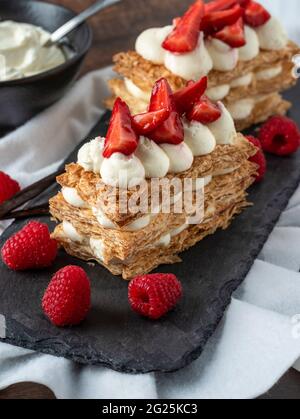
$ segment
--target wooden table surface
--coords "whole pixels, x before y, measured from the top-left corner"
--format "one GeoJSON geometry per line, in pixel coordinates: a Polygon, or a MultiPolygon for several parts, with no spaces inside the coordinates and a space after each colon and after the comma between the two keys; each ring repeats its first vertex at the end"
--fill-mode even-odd
{"type": "MultiPolygon", "coordinates": [[[[159,26],[170,23],[171,19],[176,15],[180,15],[191,2],[190,0],[122,0],[120,4],[116,5],[89,20],[94,32],[94,39],[93,46],[87,58],[86,63],[83,69],[83,73],[111,64],[112,55],[120,51],[133,47],[137,35],[144,29],[148,27],[159,26]]],[[[300,399],[300,374],[294,370],[290,370],[270,392],[262,397],[266,399],[300,399]]],[[[37,399],[49,399],[54,398],[53,394],[48,388],[32,383],[21,383],[12,386],[0,392],[0,399],[30,398],[37,399]]],[[[94,0],[48,0],[54,3],[60,4],[79,12],[94,2],[94,0]]]]}

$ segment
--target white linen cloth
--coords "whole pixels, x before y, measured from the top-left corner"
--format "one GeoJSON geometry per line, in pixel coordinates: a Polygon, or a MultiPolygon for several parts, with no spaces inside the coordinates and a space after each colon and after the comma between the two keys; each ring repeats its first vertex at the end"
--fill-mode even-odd
{"type": "MultiPolygon", "coordinates": [[[[0,343],[0,389],[18,382],[31,381],[43,384],[51,388],[58,398],[241,398],[254,398],[268,391],[297,360],[300,355],[300,187],[299,187],[246,279],[234,295],[224,318],[199,359],[183,370],[172,374],[126,375],[100,367],[81,366],[65,359],[36,353],[0,343]]],[[[52,172],[68,154],[87,134],[102,114],[101,104],[106,91],[105,82],[111,71],[107,69],[86,75],[63,100],[0,141],[0,169],[7,172],[25,186],[52,172]]],[[[292,19],[287,26],[291,30],[298,27],[296,15],[298,0],[282,1],[264,1],[282,16],[290,10],[286,3],[294,6],[294,13],[288,13],[292,19]]],[[[296,30],[294,38],[300,40],[299,34],[296,30]]]]}

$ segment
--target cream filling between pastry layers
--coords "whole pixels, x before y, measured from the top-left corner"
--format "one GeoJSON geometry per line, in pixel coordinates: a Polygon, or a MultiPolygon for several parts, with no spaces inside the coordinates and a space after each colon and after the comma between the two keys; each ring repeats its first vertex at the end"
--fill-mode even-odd
{"type": "Polygon", "coordinates": [[[86,204],[79,195],[76,189],[74,188],[67,187],[63,187],[62,190],[62,194],[66,202],[72,206],[79,208],[85,208],[86,206],[86,204]]]}
{"type": "Polygon", "coordinates": [[[249,86],[252,83],[254,74],[253,73],[249,73],[244,76],[235,79],[230,83],[231,88],[245,87],[249,86]]]}
{"type": "Polygon", "coordinates": [[[242,120],[247,118],[251,115],[253,110],[255,106],[255,99],[251,98],[246,98],[229,104],[228,108],[234,120],[242,120]]]}
{"type": "MultiPolygon", "coordinates": [[[[135,232],[139,231],[147,227],[151,222],[159,213],[159,211],[155,212],[151,214],[146,214],[143,216],[126,225],[121,229],[117,228],[115,224],[105,215],[101,208],[97,207],[90,207],[93,214],[99,224],[104,228],[118,231],[135,232]]],[[[224,174],[231,173],[238,168],[234,168],[232,169],[224,170],[224,173],[216,172],[212,175],[207,176],[203,178],[198,178],[194,183],[193,187],[193,191],[200,190],[208,185],[212,181],[214,176],[218,176],[224,174]]],[[[73,225],[67,221],[63,221],[63,229],[65,234],[71,241],[83,243],[84,237],[80,235],[73,225]]],[[[180,190],[170,201],[171,205],[175,205],[183,196],[183,194],[180,190]]],[[[84,202],[84,208],[89,208],[88,204],[84,202]]],[[[77,194],[76,188],[68,188],[73,189],[73,193],[77,194]]],[[[78,208],[79,207],[68,202],[71,205],[78,208]]],[[[161,204],[159,209],[161,209],[161,204]]]]}
{"type": "Polygon", "coordinates": [[[223,84],[225,85],[221,85],[211,88],[207,89],[206,94],[212,101],[218,101],[222,100],[227,96],[230,91],[230,87],[232,87],[228,84],[223,84]]]}
{"type": "Polygon", "coordinates": [[[124,79],[124,80],[127,91],[134,97],[137,99],[139,99],[145,102],[145,105],[146,107],[149,102],[151,97],[151,92],[147,92],[141,89],[131,80],[127,78],[124,79]]]}
{"type": "Polygon", "coordinates": [[[260,81],[263,80],[269,80],[275,78],[281,74],[282,74],[283,69],[282,65],[277,65],[279,66],[276,66],[269,68],[256,72],[256,79],[260,81]]]}
{"type": "MultiPolygon", "coordinates": [[[[211,100],[216,102],[221,101],[226,98],[232,89],[249,86],[253,82],[253,78],[259,81],[270,80],[277,77],[282,73],[283,69],[282,65],[277,65],[254,73],[249,73],[233,80],[228,84],[220,85],[207,89],[206,94],[211,100]]],[[[145,110],[148,103],[141,97],[151,97],[151,92],[144,92],[130,80],[130,85],[135,87],[130,89],[127,88],[127,90],[134,98],[145,101],[145,110]]]]}

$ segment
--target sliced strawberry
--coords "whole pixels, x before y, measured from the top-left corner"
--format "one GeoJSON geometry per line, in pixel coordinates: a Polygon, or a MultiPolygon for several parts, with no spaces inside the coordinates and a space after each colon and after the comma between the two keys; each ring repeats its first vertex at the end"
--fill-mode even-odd
{"type": "Polygon", "coordinates": [[[217,105],[210,101],[208,97],[204,96],[203,96],[200,101],[197,102],[190,111],[186,115],[188,120],[191,121],[195,121],[199,122],[203,124],[208,124],[214,122],[221,117],[221,111],[217,105]]]}
{"type": "Polygon", "coordinates": [[[254,1],[250,1],[248,5],[245,10],[244,19],[245,22],[249,25],[253,27],[257,27],[262,25],[266,23],[271,17],[270,13],[260,4],[254,1]]]}
{"type": "Polygon", "coordinates": [[[243,16],[244,10],[237,3],[232,9],[228,10],[221,11],[217,11],[206,14],[202,20],[201,25],[201,30],[205,32],[206,35],[212,34],[221,30],[225,27],[232,25],[237,22],[238,19],[243,16]]]}
{"type": "Polygon", "coordinates": [[[237,0],[238,4],[241,4],[239,5],[243,8],[246,8],[252,0],[237,0]]]}
{"type": "Polygon", "coordinates": [[[191,81],[188,83],[186,87],[174,93],[174,98],[178,112],[179,111],[181,115],[190,110],[193,105],[202,97],[206,90],[208,82],[207,77],[202,77],[199,81],[195,82],[191,81]]]}
{"type": "Polygon", "coordinates": [[[182,142],[184,138],[184,131],[181,119],[179,114],[177,111],[172,91],[166,79],[163,78],[157,81],[153,89],[149,108],[149,112],[153,112],[158,111],[162,109],[166,109],[170,111],[170,114],[167,120],[166,120],[154,130],[148,134],[148,137],[157,143],[163,143],[178,144],[182,142]]]}
{"type": "Polygon", "coordinates": [[[158,111],[162,109],[172,110],[174,106],[173,93],[171,88],[168,82],[165,78],[160,78],[154,85],[152,91],[149,107],[149,112],[158,111]]]}
{"type": "Polygon", "coordinates": [[[105,143],[103,154],[104,158],[109,158],[112,154],[117,153],[121,153],[125,155],[129,155],[133,153],[136,149],[138,145],[138,136],[134,130],[132,126],[132,120],[131,116],[130,111],[126,103],[119,98],[117,98],[115,102],[109,127],[106,138],[105,143]]]}
{"type": "Polygon", "coordinates": [[[238,3],[237,0],[217,0],[213,1],[208,2],[210,3],[205,4],[205,14],[211,13],[211,12],[227,10],[231,8],[237,4],[238,3]]]}
{"type": "Polygon", "coordinates": [[[164,122],[170,115],[170,110],[166,109],[162,109],[157,111],[149,112],[144,113],[133,116],[133,126],[136,132],[140,135],[145,135],[152,131],[164,122]]]}
{"type": "Polygon", "coordinates": [[[243,8],[247,7],[251,0],[214,0],[216,1],[211,1],[205,5],[205,14],[217,11],[227,10],[232,8],[233,7],[238,4],[243,8]]]}
{"type": "Polygon", "coordinates": [[[156,142],[158,144],[168,143],[169,144],[174,144],[174,145],[182,143],[184,139],[184,131],[182,123],[178,113],[176,111],[172,111],[169,118],[159,127],[149,134],[148,133],[149,138],[156,142]]]}
{"type": "Polygon", "coordinates": [[[198,42],[199,36],[199,32],[200,24],[204,14],[204,4],[202,0],[197,0],[188,10],[183,17],[177,20],[177,24],[175,28],[162,44],[163,48],[174,53],[184,53],[192,51],[196,48],[198,42]]]}
{"type": "Polygon", "coordinates": [[[238,48],[243,47],[246,43],[244,27],[244,23],[242,18],[240,18],[235,24],[226,27],[222,30],[213,35],[213,39],[214,38],[218,39],[233,48],[238,48]]]}

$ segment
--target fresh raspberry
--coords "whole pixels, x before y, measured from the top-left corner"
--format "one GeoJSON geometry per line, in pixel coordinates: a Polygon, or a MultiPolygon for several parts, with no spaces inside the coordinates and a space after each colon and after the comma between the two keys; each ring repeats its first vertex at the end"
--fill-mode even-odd
{"type": "Polygon", "coordinates": [[[50,266],[56,257],[57,253],[57,242],[50,237],[48,226],[39,222],[33,221],[29,223],[21,230],[6,241],[1,251],[3,262],[11,269],[17,271],[32,269],[38,269],[48,267],[50,266]]]}
{"type": "Polygon", "coordinates": [[[300,133],[297,126],[294,121],[286,117],[278,116],[274,116],[269,119],[261,128],[258,137],[261,143],[263,150],[270,153],[275,154],[279,156],[287,156],[297,151],[300,145],[300,133]]]}
{"type": "Polygon", "coordinates": [[[255,155],[248,159],[252,162],[255,163],[259,166],[258,173],[256,177],[256,182],[261,182],[263,179],[265,175],[267,168],[267,162],[260,142],[258,139],[252,136],[246,136],[247,139],[255,146],[259,149],[255,155]]]}
{"type": "Polygon", "coordinates": [[[5,201],[11,198],[17,193],[20,191],[20,187],[17,181],[13,180],[10,176],[1,171],[0,172],[0,204],[1,204],[5,201]]]}
{"type": "Polygon", "coordinates": [[[75,325],[76,325],[82,322],[85,318],[90,308],[91,302],[91,294],[89,278],[83,269],[77,266],[66,266],[57,272],[53,277],[45,292],[42,301],[42,307],[45,314],[55,326],[61,327],[75,325]]]}
{"type": "Polygon", "coordinates": [[[158,319],[175,307],[182,295],[182,288],[181,284],[174,274],[151,274],[137,277],[130,282],[128,292],[129,301],[132,308],[137,313],[154,320],[158,319]]]}

